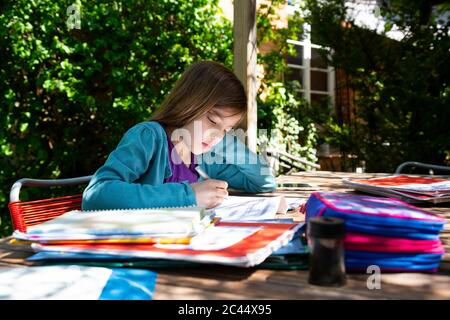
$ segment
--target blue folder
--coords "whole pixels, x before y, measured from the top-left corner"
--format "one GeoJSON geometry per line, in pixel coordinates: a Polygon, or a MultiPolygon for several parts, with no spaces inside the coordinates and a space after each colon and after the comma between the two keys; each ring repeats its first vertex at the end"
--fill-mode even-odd
{"type": "Polygon", "coordinates": [[[120,268],[124,267],[141,268],[177,268],[198,266],[198,263],[178,260],[156,259],[148,259],[125,256],[93,253],[63,252],[41,251],[27,258],[27,261],[44,263],[47,264],[70,264],[74,263],[91,266],[96,266],[115,267],[120,268]]]}
{"type": "Polygon", "coordinates": [[[152,300],[154,294],[154,290],[156,282],[156,273],[148,270],[125,268],[112,268],[112,273],[101,293],[99,300],[152,300]]]}

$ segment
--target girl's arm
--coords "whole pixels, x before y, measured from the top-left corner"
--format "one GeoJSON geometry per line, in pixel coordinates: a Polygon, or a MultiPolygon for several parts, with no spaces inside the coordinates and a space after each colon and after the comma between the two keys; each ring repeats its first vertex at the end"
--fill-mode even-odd
{"type": "Polygon", "coordinates": [[[156,133],[143,124],[139,124],[127,131],[117,147],[109,156],[104,165],[98,169],[88,186],[84,191],[82,204],[83,210],[120,209],[131,208],[145,208],[179,206],[195,205],[196,201],[194,192],[188,183],[171,183],[152,185],[139,182],[139,178],[148,170],[150,165],[161,167],[158,172],[164,177],[165,164],[155,157],[157,149],[164,142],[157,138],[156,133]]]}
{"type": "Polygon", "coordinates": [[[249,150],[247,146],[243,143],[234,135],[226,134],[223,140],[210,151],[201,158],[201,165],[209,176],[214,179],[223,180],[227,181],[230,188],[238,189],[253,193],[260,192],[273,192],[276,188],[276,182],[268,163],[262,157],[249,150]]]}

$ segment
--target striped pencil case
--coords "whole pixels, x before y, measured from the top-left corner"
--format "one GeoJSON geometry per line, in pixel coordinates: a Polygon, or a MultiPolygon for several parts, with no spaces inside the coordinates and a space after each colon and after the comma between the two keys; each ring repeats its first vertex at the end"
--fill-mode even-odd
{"type": "Polygon", "coordinates": [[[389,237],[428,240],[435,240],[439,239],[439,233],[443,228],[446,221],[445,219],[399,200],[391,198],[384,198],[343,193],[313,192],[305,205],[306,213],[306,221],[313,217],[320,216],[336,217],[345,220],[346,230],[347,232],[377,235],[389,237]]]}

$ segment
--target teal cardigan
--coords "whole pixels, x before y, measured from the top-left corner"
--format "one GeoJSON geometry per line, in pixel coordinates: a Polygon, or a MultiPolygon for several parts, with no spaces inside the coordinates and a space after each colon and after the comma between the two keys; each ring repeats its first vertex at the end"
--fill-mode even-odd
{"type": "MultiPolygon", "coordinates": [[[[111,153],[103,166],[96,171],[88,186],[83,192],[82,205],[83,210],[167,207],[197,205],[194,192],[188,182],[176,183],[164,183],[164,179],[172,175],[169,161],[167,135],[164,129],[158,122],[151,121],[137,124],[127,131],[116,148],[111,153]]],[[[208,152],[202,155],[196,155],[196,161],[212,179],[226,180],[231,188],[238,189],[253,193],[258,192],[272,192],[276,187],[275,180],[267,163],[261,156],[252,152],[235,136],[227,134],[225,138],[208,152]]]]}

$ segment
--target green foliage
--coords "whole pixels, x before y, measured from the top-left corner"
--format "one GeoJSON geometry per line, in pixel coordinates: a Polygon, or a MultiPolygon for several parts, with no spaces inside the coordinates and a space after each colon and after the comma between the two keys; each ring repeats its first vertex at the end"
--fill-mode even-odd
{"type": "MultiPolygon", "coordinates": [[[[0,204],[2,223],[0,235],[5,235],[11,232],[7,207],[9,190],[14,181],[22,177],[41,178],[72,177],[91,174],[102,164],[128,128],[145,119],[156,109],[175,81],[186,67],[195,61],[205,59],[218,61],[232,67],[232,28],[231,23],[217,17],[217,0],[172,0],[150,1],[125,0],[109,1],[76,1],[81,9],[81,29],[69,29],[65,22],[70,18],[66,10],[74,1],[50,0],[32,1],[28,0],[2,1],[0,5],[0,179],[0,204]]],[[[23,200],[57,195],[57,190],[26,188],[20,193],[23,200]]]]}
{"type": "Polygon", "coordinates": [[[356,103],[357,107],[356,120],[344,125],[340,119],[330,119],[326,125],[329,139],[366,162],[368,171],[391,172],[403,161],[418,161],[439,164],[449,163],[450,143],[448,124],[450,120],[450,22],[448,18],[450,7],[446,4],[432,6],[431,1],[423,0],[419,1],[397,0],[389,1],[390,5],[381,9],[380,14],[385,22],[385,33],[395,26],[406,35],[401,41],[395,41],[368,29],[357,27],[354,21],[346,16],[345,0],[320,1],[314,0],[306,0],[305,5],[310,13],[306,20],[312,25],[313,41],[334,50],[331,62],[336,68],[344,70],[348,76],[347,86],[356,93],[356,103]],[[349,27],[343,28],[342,21],[347,21],[349,27]],[[446,14],[448,19],[439,18],[446,14]]]}
{"type": "MultiPolygon", "coordinates": [[[[268,136],[258,136],[258,142],[262,145],[284,151],[313,162],[317,162],[316,151],[316,130],[309,115],[307,103],[295,87],[299,83],[291,85],[282,82],[282,75],[288,71],[286,59],[288,55],[296,55],[293,45],[287,43],[288,39],[298,40],[298,36],[302,33],[302,20],[297,13],[289,19],[289,27],[276,27],[275,22],[280,20],[278,7],[286,2],[281,0],[274,0],[267,4],[262,4],[257,15],[258,48],[263,44],[272,45],[271,49],[262,54],[258,55],[258,63],[265,66],[264,77],[261,81],[258,98],[258,128],[268,130],[268,136]]],[[[283,173],[284,168],[280,168],[279,173],[283,173]]]]}
{"type": "Polygon", "coordinates": [[[264,95],[259,97],[258,106],[258,116],[259,120],[258,125],[260,129],[270,128],[268,134],[269,140],[264,137],[260,137],[260,143],[266,143],[269,149],[276,149],[288,152],[295,156],[299,156],[309,161],[313,162],[317,162],[316,151],[316,130],[306,111],[307,105],[304,99],[291,87],[287,87],[284,83],[278,82],[272,82],[267,87],[264,95]]]}

